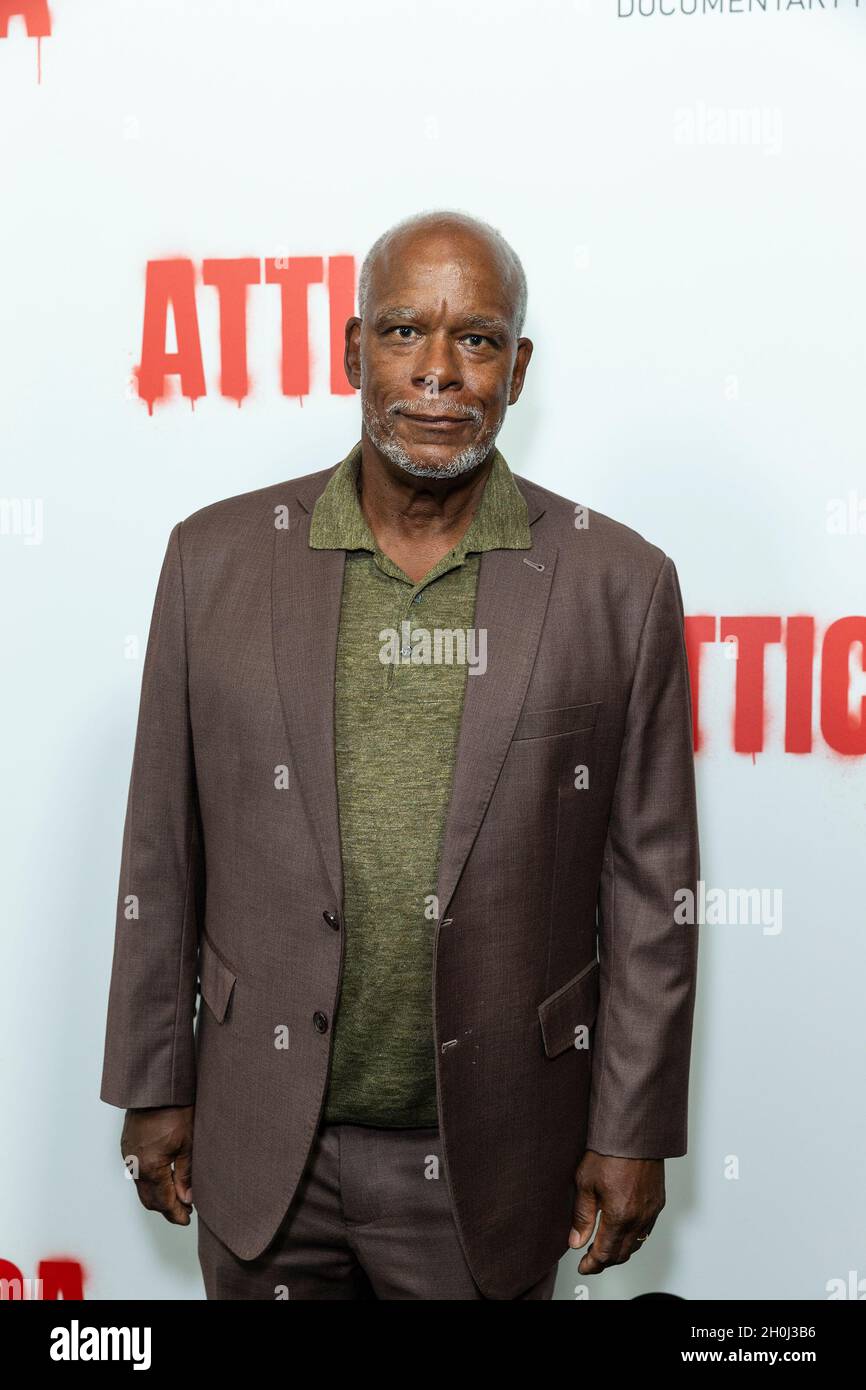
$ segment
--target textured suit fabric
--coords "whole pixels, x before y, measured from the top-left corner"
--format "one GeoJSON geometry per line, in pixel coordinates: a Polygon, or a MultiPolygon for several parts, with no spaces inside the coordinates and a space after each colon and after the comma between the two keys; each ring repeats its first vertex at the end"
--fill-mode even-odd
{"type": "MultiPolygon", "coordinates": [[[[287,1216],[267,1249],[253,1261],[242,1261],[198,1218],[198,1252],[208,1299],[292,1301],[297,1300],[480,1300],[485,1297],[473,1279],[464,1256],[451,1209],[439,1135],[435,1127],[390,1129],[350,1124],[320,1125],[305,1172],[287,1216]]],[[[558,1271],[556,1262],[540,1280],[514,1297],[533,1300],[550,1300],[558,1271]]]]}
{"type": "MultiPolygon", "coordinates": [[[[679,583],[673,560],[633,530],[514,474],[527,502],[533,549],[487,551],[480,560],[475,625],[487,630],[487,671],[468,682],[438,878],[433,972],[438,1118],[454,1218],[468,1266],[485,1297],[509,1300],[543,1276],[567,1247],[577,1164],[586,1146],[606,1154],[661,1158],[686,1152],[689,1063],[697,968],[697,928],[675,921],[675,893],[696,888],[699,869],[690,694],[679,583]]],[[[260,1256],[282,1223],[310,1156],[325,1094],[343,956],[342,877],[334,763],[333,681],[345,552],[309,548],[310,510],[333,468],[207,506],[172,528],[160,577],[145,662],[123,844],[101,1097],[117,1107],[195,1104],[193,1199],[206,1225],[242,1260],[260,1256]],[[194,1023],[197,975],[203,999],[194,1023]]]]}

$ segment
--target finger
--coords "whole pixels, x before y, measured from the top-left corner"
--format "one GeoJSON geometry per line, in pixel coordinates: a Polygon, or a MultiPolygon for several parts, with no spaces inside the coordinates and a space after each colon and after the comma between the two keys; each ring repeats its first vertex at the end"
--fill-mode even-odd
{"type": "Polygon", "coordinates": [[[171,1222],[186,1225],[190,1222],[189,1208],[184,1206],[180,1201],[175,1190],[173,1175],[169,1165],[161,1166],[157,1169],[151,1170],[141,1176],[138,1183],[139,1198],[147,1209],[159,1211],[171,1222]]]}
{"type": "Polygon", "coordinates": [[[627,1244],[627,1252],[623,1257],[622,1263],[626,1261],[633,1255],[641,1251],[649,1238],[655,1223],[653,1220],[636,1229],[633,1233],[632,1239],[627,1244]]]}
{"type": "Polygon", "coordinates": [[[176,1200],[175,1207],[171,1210],[166,1210],[161,1213],[170,1224],[189,1225],[191,1221],[191,1215],[190,1208],[176,1200]]]}
{"type": "MultiPolygon", "coordinates": [[[[624,1264],[638,1251],[642,1248],[648,1238],[655,1221],[636,1225],[612,1225],[608,1222],[609,1230],[614,1233],[609,1241],[607,1248],[596,1249],[592,1246],[587,1254],[593,1253],[598,1259],[603,1259],[605,1268],[617,1264],[624,1264]],[[638,1236],[644,1236],[645,1240],[640,1240],[638,1236]]],[[[595,1270],[581,1272],[599,1272],[595,1270]]]]}
{"type": "Polygon", "coordinates": [[[619,1261],[620,1252],[624,1249],[628,1233],[624,1227],[609,1217],[603,1211],[595,1238],[578,1265],[578,1273],[591,1274],[600,1272],[619,1261]]]}
{"type": "Polygon", "coordinates": [[[174,1165],[174,1185],[178,1196],[182,1202],[188,1205],[192,1205],[191,1170],[191,1150],[186,1150],[177,1155],[174,1165]]]}
{"type": "Polygon", "coordinates": [[[599,1201],[597,1195],[591,1188],[578,1188],[572,1220],[572,1227],[569,1237],[569,1246],[574,1249],[583,1246],[589,1240],[594,1230],[599,1208],[599,1201]]]}

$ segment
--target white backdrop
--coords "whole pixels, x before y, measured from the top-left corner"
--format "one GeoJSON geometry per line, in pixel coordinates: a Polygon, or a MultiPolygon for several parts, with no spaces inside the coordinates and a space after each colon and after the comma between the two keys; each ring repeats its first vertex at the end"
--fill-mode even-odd
{"type": "Polygon", "coordinates": [[[52,0],[50,34],[37,42],[14,13],[0,45],[3,199],[0,298],[3,713],[0,1254],[29,1277],[52,1255],[82,1262],[87,1298],[202,1298],[193,1231],[141,1209],[119,1158],[122,1114],[98,1101],[120,847],[144,649],[159,568],[172,524],[208,502],[337,463],[359,436],[359,400],[331,390],[328,291],[309,290],[309,393],[281,393],[279,290],[263,281],[267,258],[355,258],[395,219],[424,208],[459,207],[498,225],[525,262],[535,357],[499,442],[513,470],[628,523],[675,558],[688,616],[715,619],[700,665],[699,788],[703,879],[731,902],[738,889],[764,889],[773,917],[703,926],[691,1093],[689,1156],[667,1162],[668,1203],[651,1241],[628,1265],[585,1280],[572,1253],[561,1262],[557,1298],[623,1299],[662,1290],[690,1299],[866,1297],[862,999],[864,970],[863,845],[866,801],[856,727],[865,691],[862,644],[853,644],[846,673],[852,750],[829,747],[819,720],[823,633],[840,618],[866,614],[866,479],[864,467],[864,160],[866,6],[659,0],[523,0],[293,4],[276,0],[52,0]],[[785,751],[786,642],[767,647],[763,748],[734,749],[736,662],[716,623],[743,615],[816,620],[811,752],[785,751]],[[192,406],[176,389],[149,409],[138,395],[147,266],[173,257],[192,262],[206,391],[192,406]],[[254,258],[263,280],[248,291],[248,393],[241,404],[221,396],[217,290],[201,281],[203,261],[254,258]]]}

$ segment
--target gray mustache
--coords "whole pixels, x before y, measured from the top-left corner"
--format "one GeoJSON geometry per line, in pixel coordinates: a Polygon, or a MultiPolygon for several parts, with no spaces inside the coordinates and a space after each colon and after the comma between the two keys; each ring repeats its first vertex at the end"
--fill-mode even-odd
{"type": "Polygon", "coordinates": [[[480,421],[483,413],[474,408],[465,408],[457,409],[445,406],[437,401],[422,404],[406,401],[408,402],[396,402],[389,406],[387,412],[389,416],[399,412],[408,415],[427,415],[434,414],[459,419],[469,419],[480,421]]]}

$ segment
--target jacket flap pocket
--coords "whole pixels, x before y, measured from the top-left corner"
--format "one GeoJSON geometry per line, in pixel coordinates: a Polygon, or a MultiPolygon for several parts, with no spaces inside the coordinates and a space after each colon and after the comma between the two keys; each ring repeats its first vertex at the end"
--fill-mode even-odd
{"type": "Polygon", "coordinates": [[[202,996],[219,1022],[223,1021],[237,976],[221,958],[207,936],[202,933],[199,950],[199,976],[202,996]]]}
{"type": "Polygon", "coordinates": [[[580,1025],[591,1027],[595,1020],[599,1001],[599,959],[593,959],[576,975],[538,1005],[538,1014],[541,1025],[545,1051],[548,1057],[555,1057],[576,1043],[575,1029],[580,1025]]]}
{"type": "Polygon", "coordinates": [[[524,711],[519,718],[512,737],[513,740],[547,737],[562,734],[573,733],[594,728],[601,702],[567,706],[558,708],[524,711]]]}

